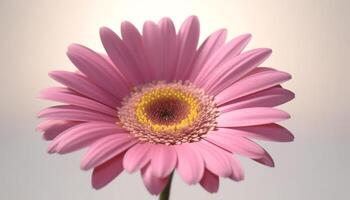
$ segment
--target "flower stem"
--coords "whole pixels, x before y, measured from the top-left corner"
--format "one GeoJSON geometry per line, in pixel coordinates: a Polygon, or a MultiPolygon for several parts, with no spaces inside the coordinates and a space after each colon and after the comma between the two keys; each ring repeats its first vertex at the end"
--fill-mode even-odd
{"type": "Polygon", "coordinates": [[[172,172],[169,177],[168,183],[167,184],[163,191],[161,193],[159,197],[159,200],[169,200],[171,185],[172,180],[173,176],[173,172],[172,172]]]}

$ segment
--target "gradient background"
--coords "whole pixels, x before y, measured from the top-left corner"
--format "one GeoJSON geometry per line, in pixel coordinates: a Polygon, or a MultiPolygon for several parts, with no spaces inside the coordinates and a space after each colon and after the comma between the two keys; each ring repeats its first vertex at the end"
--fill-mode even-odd
{"type": "Polygon", "coordinates": [[[47,144],[34,129],[38,121],[35,116],[38,111],[51,103],[35,99],[39,90],[56,84],[47,77],[47,72],[55,69],[74,70],[73,66],[68,60],[65,54],[67,46],[72,42],[81,43],[94,49],[103,51],[99,40],[98,29],[102,26],[107,26],[119,32],[119,23],[124,20],[130,20],[140,27],[145,19],[158,20],[164,15],[173,18],[177,27],[189,14],[197,14],[201,23],[201,39],[218,28],[227,27],[229,31],[229,37],[248,32],[252,33],[253,38],[248,48],[261,47],[270,47],[275,51],[265,65],[292,73],[293,79],[284,85],[296,93],[296,100],[281,107],[291,113],[292,119],[284,123],[296,136],[294,143],[274,143],[260,142],[274,157],[276,164],[274,169],[259,165],[247,159],[241,159],[245,168],[246,179],[239,184],[222,178],[219,193],[211,195],[198,186],[187,186],[176,174],[172,191],[172,199],[213,199],[276,200],[315,199],[319,200],[338,199],[349,199],[350,138],[349,133],[350,90],[348,78],[350,73],[350,18],[349,13],[350,1],[321,0],[267,1],[183,0],[171,1],[158,0],[138,1],[133,0],[117,1],[87,1],[7,0],[0,3],[1,40],[0,51],[1,64],[0,133],[0,199],[28,199],[39,200],[44,199],[57,200],[64,199],[87,200],[116,199],[120,200],[157,199],[146,192],[138,173],[131,175],[124,173],[108,186],[97,192],[90,185],[90,172],[82,172],[79,168],[79,162],[83,151],[63,156],[46,154],[47,144]]]}

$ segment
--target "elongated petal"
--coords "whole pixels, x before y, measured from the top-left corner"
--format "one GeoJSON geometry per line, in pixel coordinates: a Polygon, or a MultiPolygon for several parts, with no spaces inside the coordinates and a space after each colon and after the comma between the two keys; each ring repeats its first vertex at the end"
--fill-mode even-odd
{"type": "Polygon", "coordinates": [[[140,71],[138,70],[137,63],[134,58],[130,50],[124,43],[118,35],[111,30],[106,27],[102,27],[100,30],[100,34],[101,40],[106,51],[108,55],[112,61],[118,69],[127,79],[129,81],[133,84],[137,85],[141,83],[142,83],[142,76],[140,75],[140,71]]]}
{"type": "Polygon", "coordinates": [[[116,110],[96,101],[79,95],[71,94],[67,93],[63,91],[59,88],[48,88],[40,92],[39,97],[40,98],[55,101],[69,104],[74,105],[85,108],[104,113],[105,114],[112,116],[116,116],[116,110]]]}
{"type": "Polygon", "coordinates": [[[142,167],[141,173],[143,181],[144,184],[149,192],[153,195],[157,195],[161,193],[164,189],[168,181],[168,177],[162,178],[157,177],[152,174],[152,170],[150,166],[148,165],[143,168],[142,167]]]}
{"type": "Polygon", "coordinates": [[[161,145],[154,145],[152,148],[152,154],[151,167],[153,175],[159,177],[165,177],[169,175],[174,169],[176,165],[177,161],[177,156],[176,152],[174,148],[170,146],[159,144],[161,145]]]}
{"type": "Polygon", "coordinates": [[[261,147],[255,143],[243,137],[234,135],[230,133],[225,132],[225,130],[219,130],[208,134],[205,140],[209,141],[233,153],[235,153],[252,158],[260,158],[264,156],[265,150],[261,147]]]}
{"type": "Polygon", "coordinates": [[[201,45],[197,51],[194,60],[193,66],[190,71],[191,71],[189,79],[190,81],[194,81],[199,75],[201,71],[205,69],[204,67],[203,67],[215,52],[222,46],[225,41],[227,33],[227,29],[220,29],[210,35],[201,45]]]}
{"type": "Polygon", "coordinates": [[[264,125],[250,126],[246,127],[226,128],[219,128],[218,132],[219,131],[223,130],[222,131],[238,136],[247,137],[262,140],[272,141],[279,142],[289,142],[294,140],[294,137],[290,131],[283,127],[277,124],[266,124],[264,125]]]}
{"type": "Polygon", "coordinates": [[[134,172],[139,169],[140,169],[146,165],[150,160],[152,156],[151,152],[152,154],[151,148],[153,145],[154,144],[146,143],[138,143],[129,149],[125,154],[123,161],[123,165],[126,171],[130,172],[130,173],[134,172]]]}
{"type": "Polygon", "coordinates": [[[135,26],[131,23],[127,21],[125,21],[121,23],[121,33],[123,41],[128,48],[130,49],[130,53],[135,60],[137,64],[138,71],[140,71],[140,78],[142,77],[143,78],[142,82],[148,82],[152,80],[151,74],[149,72],[149,66],[146,60],[145,52],[143,42],[142,36],[135,26]]]}
{"type": "Polygon", "coordinates": [[[207,140],[203,140],[199,142],[197,142],[192,144],[201,154],[204,160],[205,166],[206,170],[207,169],[216,175],[224,177],[229,177],[232,173],[231,164],[230,166],[230,161],[227,156],[229,154],[226,154],[222,148],[215,146],[211,143],[206,141],[207,140]]]}
{"type": "Polygon", "coordinates": [[[98,87],[93,83],[90,81],[85,77],[79,74],[71,72],[61,71],[54,71],[49,74],[54,80],[55,80],[66,86],[71,89],[83,95],[93,99],[99,102],[114,108],[115,107],[120,103],[120,101],[112,95],[98,87]]]}
{"type": "Polygon", "coordinates": [[[269,154],[266,150],[263,156],[263,157],[255,159],[252,159],[255,161],[266,166],[273,167],[275,166],[273,159],[269,154]]]}
{"type": "Polygon", "coordinates": [[[212,173],[208,170],[205,170],[202,180],[200,182],[201,186],[207,191],[211,193],[216,193],[218,191],[219,187],[219,177],[216,175],[212,173]]]}
{"type": "Polygon", "coordinates": [[[264,71],[266,72],[261,72],[247,77],[241,80],[227,88],[215,97],[215,101],[220,105],[232,100],[251,94],[258,92],[263,90],[280,84],[290,79],[292,77],[287,73],[279,71],[264,71]]]}
{"type": "Polygon", "coordinates": [[[143,30],[143,42],[148,63],[149,63],[149,72],[147,73],[151,73],[154,80],[159,80],[162,76],[164,69],[162,65],[163,53],[160,29],[158,25],[152,21],[148,21],[144,23],[143,30]]]}
{"type": "Polygon", "coordinates": [[[137,143],[137,140],[133,138],[130,134],[116,134],[108,136],[107,136],[103,138],[92,144],[88,151],[85,155],[81,163],[81,169],[86,170],[90,169],[99,165],[110,159],[115,156],[123,152],[130,147],[136,143],[137,143]]]}
{"type": "Polygon", "coordinates": [[[239,98],[219,106],[218,110],[222,113],[228,112],[241,109],[253,107],[274,107],[285,103],[291,100],[295,97],[294,93],[279,86],[274,86],[276,87],[271,88],[255,93],[239,98]]]}
{"type": "Polygon", "coordinates": [[[176,69],[177,49],[177,42],[175,26],[170,18],[163,18],[159,21],[158,25],[160,30],[161,39],[161,43],[162,47],[161,48],[163,52],[162,53],[161,62],[163,67],[162,74],[161,76],[162,80],[166,80],[170,81],[176,69]]]}
{"type": "Polygon", "coordinates": [[[218,122],[218,127],[239,127],[257,125],[267,124],[285,120],[291,117],[290,116],[289,114],[283,111],[277,109],[266,107],[256,107],[254,108],[249,108],[241,109],[225,113],[220,114],[217,120],[218,122]]]}
{"type": "Polygon", "coordinates": [[[246,46],[250,40],[252,35],[248,34],[244,34],[237,37],[233,39],[229,42],[216,51],[213,55],[209,57],[207,62],[203,66],[200,72],[196,78],[194,82],[195,83],[200,86],[204,86],[203,85],[208,78],[212,73],[213,71],[218,70],[218,66],[219,66],[230,59],[234,58],[241,53],[241,52],[246,46]]]}
{"type": "Polygon", "coordinates": [[[69,46],[67,54],[72,63],[83,73],[91,80],[99,86],[120,99],[129,93],[129,88],[127,87],[127,83],[124,78],[117,69],[116,69],[99,54],[88,48],[77,44],[73,44],[69,46]]]}
{"type": "Polygon", "coordinates": [[[231,155],[230,162],[231,160],[232,174],[230,178],[236,181],[240,181],[244,179],[244,173],[243,168],[238,160],[237,160],[232,156],[231,155]]]}
{"type": "Polygon", "coordinates": [[[123,154],[119,154],[102,164],[98,166],[93,169],[92,178],[91,183],[92,181],[92,185],[95,189],[99,189],[103,187],[109,183],[119,175],[123,170],[122,162],[123,158],[123,154]]]}
{"type": "Polygon", "coordinates": [[[262,72],[268,72],[277,71],[276,69],[268,67],[258,66],[260,67],[257,67],[252,70],[243,77],[243,78],[241,79],[246,78],[249,76],[258,74],[262,72]]]}
{"type": "Polygon", "coordinates": [[[38,113],[38,117],[41,118],[49,119],[54,120],[63,120],[82,121],[101,121],[115,123],[116,120],[115,117],[110,116],[105,114],[90,110],[76,106],[72,105],[62,105],[60,106],[53,106],[45,109],[38,113]]]}
{"type": "Polygon", "coordinates": [[[42,122],[37,126],[37,130],[45,132],[43,134],[43,138],[46,140],[52,140],[58,136],[60,134],[66,130],[81,123],[81,122],[72,121],[58,120],[46,120],[42,122]]]}
{"type": "Polygon", "coordinates": [[[237,81],[243,77],[252,70],[259,65],[269,57],[271,53],[271,49],[263,48],[259,48],[261,49],[256,49],[248,51],[237,56],[222,63],[210,76],[205,83],[202,88],[206,90],[209,93],[215,95],[219,93],[226,88],[230,86],[237,81]]]}
{"type": "Polygon", "coordinates": [[[68,123],[70,123],[73,121],[57,120],[43,120],[45,121],[42,121],[37,125],[36,129],[37,131],[41,131],[43,132],[49,129],[54,126],[68,123]]]}
{"type": "Polygon", "coordinates": [[[112,123],[98,122],[90,122],[84,123],[76,126],[66,131],[63,136],[58,138],[54,140],[52,145],[56,146],[55,147],[55,151],[59,153],[66,153],[74,151],[85,147],[89,145],[95,141],[106,136],[121,133],[125,133],[125,130],[116,126],[117,125],[112,123]],[[53,143],[58,143],[57,145],[53,143]]]}
{"type": "Polygon", "coordinates": [[[204,171],[204,162],[202,157],[200,153],[195,150],[191,146],[191,144],[183,144],[179,145],[176,145],[175,147],[178,157],[177,167],[176,168],[178,172],[184,181],[189,184],[193,184],[198,183],[201,179],[203,175],[204,171]]]}
{"type": "Polygon", "coordinates": [[[178,54],[177,64],[175,76],[175,80],[183,80],[188,77],[190,65],[195,55],[196,50],[198,42],[199,36],[200,27],[198,18],[196,16],[192,16],[185,20],[185,21],[180,28],[177,38],[178,38],[178,49],[179,53],[178,54]]]}
{"type": "MultiPolygon", "coordinates": [[[[71,89],[66,87],[56,86],[54,87],[47,88],[50,90],[56,91],[60,93],[69,94],[79,96],[83,96],[83,95],[71,89]]],[[[39,94],[40,96],[40,91],[39,94]]]]}

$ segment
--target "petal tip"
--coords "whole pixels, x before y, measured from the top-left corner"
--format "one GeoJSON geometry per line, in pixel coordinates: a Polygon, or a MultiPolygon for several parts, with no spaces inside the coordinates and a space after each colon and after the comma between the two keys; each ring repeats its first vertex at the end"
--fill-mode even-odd
{"type": "Polygon", "coordinates": [[[108,35],[115,32],[112,31],[112,30],[107,27],[103,26],[104,27],[100,27],[99,32],[101,38],[103,38],[108,35]]]}
{"type": "Polygon", "coordinates": [[[50,71],[48,74],[49,77],[55,80],[57,80],[64,75],[68,73],[68,72],[61,70],[52,70],[54,71],[50,71]]]}
{"type": "Polygon", "coordinates": [[[56,153],[55,147],[57,146],[52,144],[54,143],[51,143],[48,148],[47,151],[47,153],[52,154],[56,153]]]}
{"type": "Polygon", "coordinates": [[[97,190],[101,189],[106,185],[99,183],[97,182],[99,181],[95,181],[93,177],[95,176],[92,176],[91,184],[94,189],[97,190]]]}
{"type": "Polygon", "coordinates": [[[131,174],[138,170],[138,168],[127,164],[126,163],[124,158],[122,164],[124,169],[127,173],[131,174]]]}
{"type": "Polygon", "coordinates": [[[271,50],[273,49],[267,48],[263,48],[265,54],[267,55],[271,55],[273,51],[271,50]]]}
{"type": "Polygon", "coordinates": [[[91,168],[90,164],[86,161],[84,160],[86,159],[83,159],[80,164],[80,169],[86,171],[90,169],[91,168]]]}
{"type": "Polygon", "coordinates": [[[75,43],[71,43],[67,48],[67,53],[70,52],[71,53],[75,51],[81,49],[79,48],[84,47],[82,45],[75,43]]]}
{"type": "Polygon", "coordinates": [[[53,71],[48,72],[48,76],[52,78],[54,78],[56,76],[59,71],[55,70],[53,71]]]}
{"type": "Polygon", "coordinates": [[[126,20],[125,20],[121,22],[121,27],[126,27],[132,25],[132,23],[126,20]]]}
{"type": "Polygon", "coordinates": [[[240,36],[246,40],[250,41],[252,37],[252,34],[250,33],[247,33],[243,34],[240,36]]]}
{"type": "Polygon", "coordinates": [[[163,17],[159,20],[159,24],[166,23],[173,23],[173,22],[170,17],[163,17]]]}
{"type": "Polygon", "coordinates": [[[240,182],[244,180],[245,179],[244,175],[240,177],[236,177],[235,181],[240,182]]]}
{"type": "Polygon", "coordinates": [[[287,136],[287,142],[293,142],[295,140],[295,136],[291,133],[287,136]]]}
{"type": "Polygon", "coordinates": [[[157,26],[157,25],[154,21],[148,20],[146,20],[143,25],[143,31],[144,33],[146,29],[156,28],[157,26]]]}
{"type": "Polygon", "coordinates": [[[199,21],[198,17],[195,15],[191,15],[186,19],[189,20],[193,21],[194,20],[199,21]]]}
{"type": "Polygon", "coordinates": [[[269,153],[267,152],[264,153],[266,154],[262,157],[257,159],[253,159],[257,162],[266,166],[273,168],[275,167],[275,164],[273,159],[269,153]]]}

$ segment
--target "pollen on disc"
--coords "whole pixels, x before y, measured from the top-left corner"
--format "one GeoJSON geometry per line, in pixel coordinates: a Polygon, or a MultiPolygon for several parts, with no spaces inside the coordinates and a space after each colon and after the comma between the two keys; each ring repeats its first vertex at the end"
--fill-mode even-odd
{"type": "Polygon", "coordinates": [[[121,125],[141,140],[154,143],[173,144],[179,144],[185,142],[190,142],[199,141],[207,132],[215,127],[216,123],[216,119],[218,112],[212,97],[207,95],[201,90],[189,83],[176,82],[174,83],[167,83],[160,81],[137,87],[130,95],[124,99],[121,108],[117,111],[121,125]]]}

